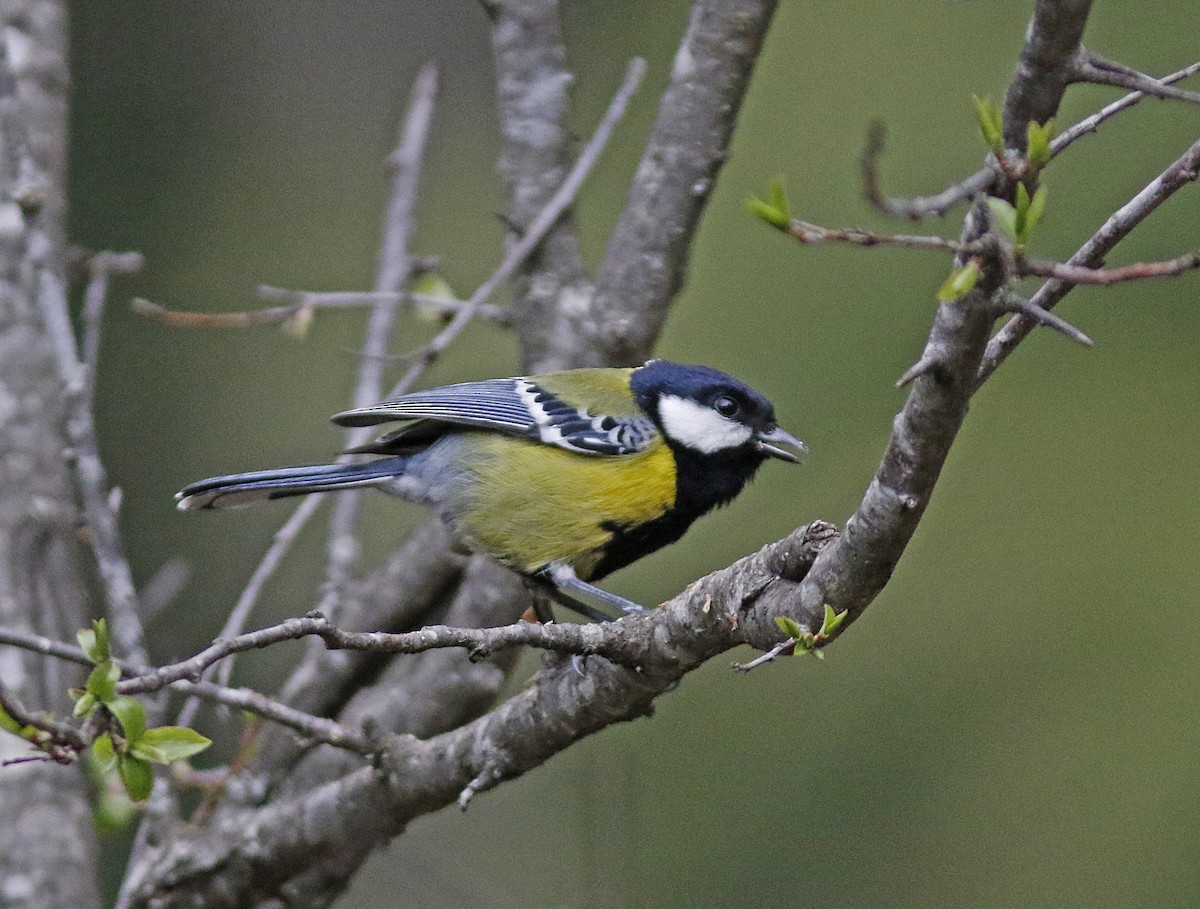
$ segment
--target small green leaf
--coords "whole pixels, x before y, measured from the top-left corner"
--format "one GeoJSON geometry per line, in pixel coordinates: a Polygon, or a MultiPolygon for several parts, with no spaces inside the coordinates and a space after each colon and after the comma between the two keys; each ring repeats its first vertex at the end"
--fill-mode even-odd
{"type": "Polygon", "coordinates": [[[783,214],[790,223],[791,219],[790,204],[787,196],[785,179],[782,175],[778,175],[769,181],[767,203],[783,214]]]}
{"type": "Polygon", "coordinates": [[[1002,114],[999,107],[994,100],[990,98],[983,99],[973,94],[973,100],[981,133],[987,146],[999,157],[1004,154],[1003,121],[1002,114]]]}
{"type": "Polygon", "coordinates": [[[116,755],[111,737],[106,733],[99,735],[92,743],[92,754],[98,769],[101,773],[108,773],[115,767],[116,755]]]}
{"type": "Polygon", "coordinates": [[[83,629],[76,633],[77,641],[87,657],[94,663],[98,664],[109,659],[109,639],[106,620],[102,619],[93,620],[93,629],[83,629]]]}
{"type": "Polygon", "coordinates": [[[797,641],[801,639],[805,633],[799,624],[789,617],[783,616],[777,616],[774,620],[777,626],[782,632],[790,638],[797,641]]]}
{"type": "MultiPolygon", "coordinates": [[[[442,275],[432,271],[426,271],[420,275],[412,285],[412,292],[423,297],[454,302],[459,299],[450,284],[442,275]]],[[[438,307],[418,300],[413,307],[416,315],[424,321],[435,322],[446,318],[446,312],[438,307]]]]}
{"type": "Polygon", "coordinates": [[[1016,210],[1005,200],[989,196],[986,200],[993,218],[1001,229],[1012,238],[1016,239],[1016,210]]]}
{"type": "Polygon", "coordinates": [[[300,306],[279,325],[284,333],[297,340],[304,340],[307,335],[315,317],[315,307],[311,304],[305,304],[300,306]]]}
{"type": "Polygon", "coordinates": [[[151,765],[146,761],[131,755],[117,755],[117,761],[119,775],[129,797],[135,801],[144,801],[149,795],[152,787],[153,777],[151,765]]]}
{"type": "Polygon", "coordinates": [[[164,752],[154,746],[145,744],[144,740],[139,740],[130,747],[129,753],[133,756],[151,763],[168,764],[169,761],[164,752]]]}
{"type": "Polygon", "coordinates": [[[98,703],[96,696],[89,692],[83,692],[77,699],[72,712],[74,718],[82,718],[91,714],[94,710],[98,703]]]}
{"type": "Polygon", "coordinates": [[[765,202],[755,197],[750,197],[745,200],[745,207],[756,217],[773,228],[782,231],[788,231],[791,222],[777,209],[765,202]]]}
{"type": "Polygon", "coordinates": [[[117,695],[110,700],[105,702],[105,706],[110,710],[120,723],[122,728],[124,737],[130,745],[139,741],[145,732],[145,713],[143,707],[137,699],[126,695],[117,695]]]}
{"type": "Polygon", "coordinates": [[[1047,190],[1046,186],[1040,186],[1035,192],[1027,208],[1025,219],[1025,228],[1026,238],[1031,237],[1042,216],[1045,206],[1047,195],[1047,190]]]}
{"type": "Polygon", "coordinates": [[[769,225],[783,232],[790,230],[792,218],[784,181],[782,177],[775,177],[769,182],[766,201],[755,197],[750,197],[745,200],[745,205],[750,212],[769,225]]]}
{"type": "Polygon", "coordinates": [[[117,663],[111,660],[105,660],[98,663],[90,674],[85,686],[85,691],[93,695],[96,700],[102,702],[108,702],[116,696],[115,687],[120,678],[120,669],[117,663]]]}
{"type": "Polygon", "coordinates": [[[821,631],[822,635],[829,636],[835,633],[848,615],[848,610],[844,610],[840,613],[836,613],[833,608],[828,604],[824,604],[824,617],[821,631]]]}
{"type": "Polygon", "coordinates": [[[138,812],[122,787],[114,789],[106,785],[99,785],[96,790],[92,805],[92,820],[99,833],[116,833],[126,829],[137,816],[138,812]]]}
{"type": "Polygon", "coordinates": [[[76,640],[80,647],[84,652],[88,659],[94,663],[100,662],[102,659],[97,657],[97,642],[96,633],[91,629],[81,629],[76,634],[76,640]]]}
{"type": "Polygon", "coordinates": [[[1016,187],[1014,208],[1015,214],[1013,235],[1020,247],[1027,242],[1029,233],[1028,229],[1027,216],[1030,205],[1030,197],[1026,186],[1022,183],[1018,183],[1016,187]]]}
{"type": "Polygon", "coordinates": [[[135,754],[138,747],[146,746],[154,749],[162,755],[162,759],[148,758],[160,763],[169,763],[173,761],[186,759],[208,748],[211,744],[211,740],[191,728],[178,726],[163,726],[147,730],[141,738],[139,744],[135,748],[135,754]]]}
{"type": "Polygon", "coordinates": [[[19,723],[6,713],[7,712],[0,706],[0,729],[16,735],[20,734],[21,727],[19,723]]]}
{"type": "Polygon", "coordinates": [[[1050,143],[1053,132],[1054,121],[1052,119],[1041,125],[1031,120],[1027,128],[1027,147],[1026,156],[1031,168],[1038,171],[1042,169],[1050,162],[1052,155],[1050,143]]]}
{"type": "Polygon", "coordinates": [[[454,301],[458,299],[451,286],[445,277],[434,271],[424,271],[413,285],[413,292],[426,296],[449,301],[454,301]]]}
{"type": "Polygon", "coordinates": [[[952,302],[961,298],[976,286],[981,273],[979,266],[972,260],[965,265],[951,272],[945,283],[938,290],[937,299],[942,302],[952,302]]]}

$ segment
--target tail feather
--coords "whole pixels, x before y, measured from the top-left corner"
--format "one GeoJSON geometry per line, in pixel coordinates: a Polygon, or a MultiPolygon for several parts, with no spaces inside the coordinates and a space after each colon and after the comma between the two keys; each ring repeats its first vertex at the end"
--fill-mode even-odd
{"type": "Polygon", "coordinates": [[[298,495],[376,485],[382,480],[403,475],[408,457],[391,457],[360,464],[335,464],[292,467],[249,472],[210,478],[190,484],[176,494],[178,509],[195,510],[231,507],[298,495]]]}

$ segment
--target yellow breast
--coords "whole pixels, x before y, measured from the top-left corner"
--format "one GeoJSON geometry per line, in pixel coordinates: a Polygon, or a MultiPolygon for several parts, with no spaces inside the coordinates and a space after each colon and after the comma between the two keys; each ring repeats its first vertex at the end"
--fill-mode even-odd
{"type": "Polygon", "coordinates": [[[586,578],[599,560],[603,546],[612,537],[614,526],[640,525],[663,515],[674,502],[676,493],[675,461],[668,447],[659,440],[640,453],[620,456],[585,455],[511,436],[488,433],[465,433],[465,452],[460,467],[473,476],[460,487],[469,491],[458,504],[451,519],[470,545],[522,572],[531,573],[559,560],[572,565],[580,576],[586,578]]]}

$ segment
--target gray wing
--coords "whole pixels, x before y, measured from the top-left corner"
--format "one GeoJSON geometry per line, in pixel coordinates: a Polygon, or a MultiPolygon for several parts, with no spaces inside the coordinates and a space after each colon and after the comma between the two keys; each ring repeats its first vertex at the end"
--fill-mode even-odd
{"type": "Polygon", "coordinates": [[[457,425],[509,433],[581,453],[607,455],[629,454],[646,449],[659,435],[650,418],[592,414],[583,408],[573,407],[528,378],[520,377],[457,384],[415,392],[390,401],[334,415],[333,422],[345,426],[368,426],[397,420],[410,423],[355,451],[373,453],[389,453],[405,447],[426,444],[457,425]]]}
{"type": "Polygon", "coordinates": [[[411,393],[395,399],[366,407],[343,412],[331,417],[334,423],[344,426],[366,426],[395,421],[432,420],[455,424],[497,429],[526,434],[535,424],[533,416],[517,391],[516,379],[493,379],[484,381],[457,384],[411,393]]]}

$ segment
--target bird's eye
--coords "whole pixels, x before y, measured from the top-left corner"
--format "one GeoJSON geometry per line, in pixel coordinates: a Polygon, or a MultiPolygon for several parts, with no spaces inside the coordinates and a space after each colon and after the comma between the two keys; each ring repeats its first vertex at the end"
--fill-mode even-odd
{"type": "Polygon", "coordinates": [[[713,403],[713,407],[718,413],[727,418],[735,417],[739,413],[741,408],[739,403],[731,397],[727,396],[720,396],[713,403]]]}

